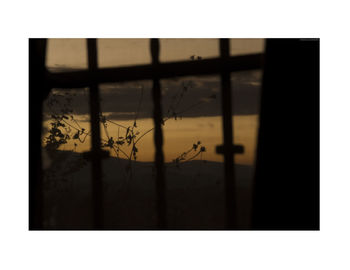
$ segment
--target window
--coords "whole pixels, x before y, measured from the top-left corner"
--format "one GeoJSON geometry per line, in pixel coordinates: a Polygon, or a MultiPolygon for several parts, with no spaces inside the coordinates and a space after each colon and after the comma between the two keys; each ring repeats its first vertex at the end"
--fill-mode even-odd
{"type": "MultiPolygon", "coordinates": [[[[84,152],[84,158],[92,166],[84,170],[91,170],[90,188],[91,194],[86,197],[85,204],[90,211],[92,221],[90,229],[107,229],[158,228],[162,229],[183,228],[192,229],[239,228],[233,156],[235,152],[241,152],[241,148],[232,144],[237,138],[240,143],[240,135],[232,134],[232,128],[242,125],[244,121],[234,121],[232,126],[232,112],[236,112],[236,103],[231,101],[231,85],[236,83],[235,72],[254,70],[262,68],[262,51],[240,51],[238,56],[229,56],[237,54],[228,39],[184,40],[171,39],[157,40],[103,40],[87,39],[87,50],[82,45],[82,40],[49,40],[48,54],[45,55],[46,40],[31,40],[32,58],[30,90],[32,94],[34,87],[45,95],[65,92],[62,89],[84,88],[77,95],[83,95],[89,106],[83,106],[83,98],[74,98],[74,106],[79,113],[76,119],[89,125],[77,127],[80,131],[71,135],[79,140],[85,136],[92,146],[87,148],[69,141],[65,146],[78,152],[84,152]],[[202,193],[201,178],[193,174],[198,193],[194,189],[186,195],[186,186],[189,182],[181,184],[178,190],[171,175],[180,175],[176,169],[190,170],[189,163],[181,164],[195,156],[203,161],[206,154],[209,162],[215,160],[224,162],[215,167],[213,174],[223,175],[209,180],[219,187],[218,193],[210,197],[202,193]],[[110,180],[112,172],[107,172],[107,166],[123,166],[121,172],[115,175],[116,180],[124,171],[127,175],[125,183],[132,178],[133,166],[141,166],[138,170],[140,185],[134,180],[129,186],[134,186],[133,200],[110,187],[112,180],[105,181],[106,177],[110,180]],[[185,203],[179,207],[175,206],[181,193],[195,210],[214,204],[221,205],[212,211],[218,215],[207,215],[205,211],[197,212],[196,219],[191,219],[191,212],[184,215],[179,213],[187,208],[185,203]],[[52,50],[61,43],[65,46],[74,47],[76,62],[71,59],[71,55],[64,56],[68,62],[55,65],[55,58],[65,52],[54,54],[52,50]],[[127,157],[123,164],[116,162],[111,165],[110,155],[118,158],[123,155],[127,157]],[[142,146],[134,143],[146,132],[143,139],[146,144],[142,146]],[[177,118],[187,118],[181,123],[185,130],[181,133],[177,118]],[[121,211],[123,201],[133,211],[121,211]],[[128,45],[139,47],[141,51],[133,52],[128,45]],[[112,195],[119,196],[118,204],[114,204],[112,195]],[[190,90],[188,96],[181,100],[185,90],[190,90]],[[118,55],[113,54],[114,47],[122,53],[118,55]],[[50,69],[46,73],[43,68],[45,63],[50,69]],[[198,106],[198,102],[205,104],[205,109],[198,106]],[[194,50],[201,42],[206,45],[194,50]],[[182,47],[176,43],[181,42],[187,46],[182,47]],[[184,56],[180,55],[181,49],[185,51],[184,56]],[[198,119],[199,115],[209,119],[198,119]],[[146,129],[138,131],[139,126],[146,129]],[[149,50],[145,45],[150,42],[149,50]],[[82,57],[87,51],[87,58],[82,57]],[[152,140],[155,147],[150,146],[152,140]],[[146,193],[141,187],[148,189],[146,193]],[[127,143],[129,148],[123,148],[127,143]],[[189,150],[192,156],[186,154],[189,150]]],[[[43,178],[39,171],[31,177],[30,199],[30,228],[45,228],[43,212],[43,178]]],[[[47,119],[33,118],[37,126],[42,125],[47,132],[47,119]]],[[[78,224],[67,224],[68,228],[80,229],[86,228],[78,224]]],[[[41,168],[44,162],[39,155],[36,164],[41,168]]],[[[197,163],[209,169],[209,164],[197,163]]],[[[42,111],[38,109],[35,115],[42,115],[42,111]]],[[[251,76],[261,76],[253,72],[251,76]]]]}

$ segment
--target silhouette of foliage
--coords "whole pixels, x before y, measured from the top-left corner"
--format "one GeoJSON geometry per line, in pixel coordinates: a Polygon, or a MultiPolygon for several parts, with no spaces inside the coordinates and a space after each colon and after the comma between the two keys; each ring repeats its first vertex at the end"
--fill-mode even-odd
{"type": "MultiPolygon", "coordinates": [[[[79,121],[74,117],[74,113],[71,102],[76,94],[68,90],[60,90],[60,92],[53,92],[48,99],[46,103],[47,107],[50,112],[50,126],[48,131],[48,135],[44,139],[44,147],[48,152],[52,156],[56,150],[62,146],[67,144],[69,140],[74,140],[74,148],[71,150],[74,152],[79,144],[85,143],[87,136],[91,136],[91,132],[80,126],[79,121]]],[[[132,168],[132,160],[137,161],[139,150],[137,146],[142,138],[153,131],[154,127],[147,130],[141,133],[138,130],[138,118],[142,105],[145,87],[141,86],[139,99],[132,125],[125,126],[111,120],[104,114],[100,112],[99,120],[103,127],[103,131],[108,140],[101,139],[101,148],[107,148],[114,152],[117,158],[123,158],[129,161],[125,169],[126,174],[131,178],[132,168]],[[110,136],[108,129],[109,125],[114,125],[118,127],[118,132],[117,137],[110,136]]],[[[172,97],[165,116],[161,121],[164,126],[169,119],[181,120],[183,114],[197,106],[202,105],[207,102],[201,100],[182,110],[179,109],[181,103],[184,99],[186,95],[196,85],[191,81],[184,81],[178,91],[172,97]]],[[[198,141],[188,150],[182,153],[172,161],[177,168],[183,163],[193,160],[199,156],[202,158],[202,155],[207,149],[198,141]]],[[[81,165],[72,164],[71,168],[67,168],[66,172],[71,172],[74,168],[78,169],[87,162],[77,161],[81,165]]],[[[211,95],[205,99],[214,100],[217,96],[211,95]]],[[[198,56],[197,60],[203,59],[198,56]]],[[[195,55],[192,59],[195,60],[195,55]]]]}

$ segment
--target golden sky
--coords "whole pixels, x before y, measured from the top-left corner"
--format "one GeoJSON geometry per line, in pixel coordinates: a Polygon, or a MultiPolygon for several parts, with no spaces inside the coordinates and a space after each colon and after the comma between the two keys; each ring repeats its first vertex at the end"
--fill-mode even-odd
{"type": "MultiPolygon", "coordinates": [[[[98,49],[98,63],[99,67],[125,66],[141,64],[149,64],[151,61],[149,46],[149,39],[122,39],[98,39],[97,43],[98,49]]],[[[219,43],[217,39],[160,39],[161,50],[160,51],[160,61],[171,61],[188,60],[191,55],[201,56],[205,58],[219,57],[219,43]]],[[[47,51],[47,66],[50,67],[62,66],[76,68],[87,68],[87,52],[85,39],[49,39],[47,51]]],[[[231,39],[230,46],[230,51],[231,55],[240,55],[254,53],[261,53],[264,49],[264,39],[231,39]]]]}
{"type": "MultiPolygon", "coordinates": [[[[200,141],[202,145],[206,147],[206,151],[202,156],[205,160],[223,162],[223,156],[215,152],[215,146],[223,144],[222,124],[220,116],[206,117],[184,118],[177,120],[171,119],[167,121],[163,127],[164,144],[163,148],[166,162],[170,162],[182,153],[191,148],[193,144],[200,141]]],[[[244,116],[233,116],[234,138],[235,144],[242,144],[245,148],[244,154],[240,154],[235,156],[236,163],[250,165],[254,163],[258,119],[258,115],[248,115],[244,116]]],[[[154,151],[153,132],[150,132],[139,141],[137,145],[138,151],[138,161],[154,161],[154,151]]],[[[77,140],[69,140],[68,144],[62,146],[61,150],[73,150],[75,141],[78,145],[75,151],[80,152],[84,152],[90,150],[90,137],[88,136],[85,142],[81,143],[77,140]]],[[[137,122],[138,127],[135,131],[139,131],[140,135],[153,127],[153,119],[139,119],[137,122]]],[[[108,124],[107,130],[110,137],[116,138],[118,135],[118,127],[112,124],[108,124]]],[[[115,121],[119,124],[125,126],[132,126],[133,120],[127,121],[115,121]]],[[[79,121],[79,125],[87,130],[90,130],[90,123],[79,121]]],[[[121,150],[129,154],[132,148],[124,145],[121,150]]],[[[101,125],[101,138],[107,140],[107,137],[103,127],[101,125]]],[[[124,136],[125,130],[120,128],[119,132],[120,136],[124,136]]],[[[48,128],[50,120],[44,123],[48,128]]],[[[75,116],[76,119],[82,119],[82,116],[75,116]]],[[[116,156],[114,152],[110,151],[112,156],[116,156]]],[[[72,125],[77,126],[73,122],[69,121],[72,125]]],[[[85,121],[87,116],[83,116],[85,121]]]]}
{"type": "MultiPolygon", "coordinates": [[[[168,120],[163,128],[165,161],[170,162],[182,153],[191,148],[194,142],[200,141],[207,150],[203,155],[203,159],[222,162],[223,156],[215,153],[215,147],[223,143],[222,126],[221,116],[208,116],[206,117],[186,117],[176,121],[172,119],[168,120]]],[[[149,39],[98,39],[98,63],[100,67],[124,66],[150,63],[149,39]]],[[[161,39],[161,52],[160,57],[161,61],[173,61],[188,60],[191,55],[201,56],[203,58],[210,58],[219,56],[219,43],[217,39],[161,39]]],[[[47,67],[87,68],[86,39],[49,39],[47,53],[47,67]]],[[[258,115],[241,115],[233,116],[234,140],[235,144],[243,144],[245,148],[244,154],[234,156],[237,164],[253,164],[255,156],[258,115]]],[[[238,55],[263,52],[264,47],[264,39],[231,39],[230,46],[231,55],[238,55]]],[[[154,161],[154,153],[153,132],[151,132],[138,142],[138,161],[154,161]]],[[[151,118],[138,120],[138,130],[142,133],[153,127],[153,122],[151,118]]],[[[87,137],[86,142],[82,144],[77,141],[76,151],[81,152],[90,150],[90,137],[87,137]]],[[[82,119],[86,121],[78,121],[81,127],[90,130],[90,124],[86,119],[88,115],[75,115],[76,119],[82,119]]],[[[118,129],[115,125],[108,125],[109,136],[117,137],[118,129]]],[[[123,126],[132,126],[133,121],[120,120],[116,121],[123,126]]],[[[61,149],[70,150],[74,149],[74,143],[72,140],[61,149]]],[[[107,139],[102,126],[101,133],[102,138],[107,139]]],[[[123,150],[130,153],[131,148],[123,146],[123,150]]],[[[120,133],[125,132],[120,129],[120,133]]]]}

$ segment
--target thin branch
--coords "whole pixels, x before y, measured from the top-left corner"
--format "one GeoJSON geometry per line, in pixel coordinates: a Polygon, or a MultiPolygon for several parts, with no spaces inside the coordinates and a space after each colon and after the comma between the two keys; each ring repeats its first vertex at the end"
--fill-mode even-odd
{"type": "Polygon", "coordinates": [[[107,119],[105,120],[113,124],[123,128],[126,129],[128,128],[124,126],[116,123],[110,120],[107,119]]]}

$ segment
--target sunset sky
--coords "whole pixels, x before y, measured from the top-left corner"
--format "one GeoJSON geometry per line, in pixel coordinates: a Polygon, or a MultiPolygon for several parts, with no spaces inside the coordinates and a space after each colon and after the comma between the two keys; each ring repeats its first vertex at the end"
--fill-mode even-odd
{"type": "MultiPolygon", "coordinates": [[[[97,39],[98,59],[98,67],[126,66],[140,64],[147,64],[151,63],[149,44],[149,39],[97,39]]],[[[219,43],[218,39],[160,39],[160,60],[164,62],[171,61],[188,60],[191,55],[200,56],[204,58],[210,58],[219,56],[219,43]]],[[[60,66],[76,68],[87,68],[87,52],[85,39],[49,39],[47,51],[47,67],[53,67],[60,66]]],[[[264,49],[264,39],[231,39],[230,46],[230,51],[231,55],[240,55],[254,53],[261,53],[264,49]]]]}
{"type": "MultiPolygon", "coordinates": [[[[182,89],[183,85],[190,84],[189,89],[179,104],[178,111],[187,111],[182,114],[182,119],[169,119],[163,127],[164,135],[164,147],[165,161],[170,162],[183,152],[192,147],[193,143],[199,141],[208,149],[203,155],[203,159],[214,161],[223,161],[223,156],[215,153],[215,146],[223,144],[220,96],[220,76],[206,76],[164,80],[162,81],[163,105],[163,112],[165,116],[172,99],[182,89]],[[213,99],[207,98],[216,95],[213,99]]],[[[253,164],[255,157],[261,75],[260,71],[232,73],[233,102],[234,114],[233,119],[235,143],[243,144],[246,152],[242,155],[236,155],[236,163],[241,164],[253,164]]],[[[151,91],[151,81],[109,84],[100,85],[101,107],[103,113],[107,118],[127,127],[132,126],[141,95],[141,87],[143,92],[142,101],[137,124],[140,135],[153,127],[151,91]]],[[[149,40],[145,39],[100,39],[98,43],[98,62],[100,67],[124,66],[150,63],[149,40]]],[[[52,68],[87,68],[86,41],[82,39],[49,39],[47,55],[47,67],[52,68]]],[[[169,61],[188,60],[192,54],[204,58],[217,57],[219,52],[217,39],[161,39],[161,61],[169,61]]],[[[87,89],[80,89],[73,92],[77,95],[72,100],[74,115],[81,127],[90,130],[88,101],[88,94],[87,89]]],[[[264,41],[260,39],[233,39],[231,43],[231,55],[263,52],[264,41]]],[[[145,135],[138,145],[139,150],[138,155],[138,161],[154,161],[154,153],[153,132],[145,135]]],[[[87,151],[90,147],[89,136],[83,144],[78,143],[77,152],[87,151]]],[[[109,136],[117,137],[118,127],[112,124],[108,124],[108,130],[109,136]]],[[[75,148],[72,140],[61,149],[70,150],[75,148]]],[[[104,130],[101,126],[101,138],[107,138],[104,130]]],[[[122,148],[126,152],[132,150],[125,146],[122,148]]],[[[48,127],[49,121],[46,121],[44,126],[48,127]]],[[[119,133],[125,132],[119,128],[119,133]]],[[[75,127],[76,123],[70,122],[75,127]]]]}

